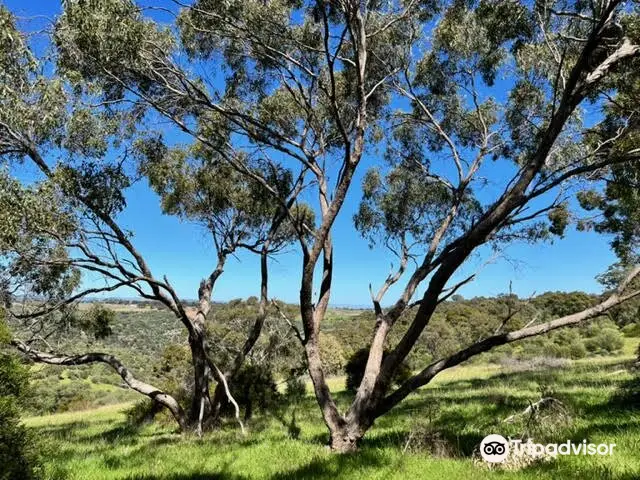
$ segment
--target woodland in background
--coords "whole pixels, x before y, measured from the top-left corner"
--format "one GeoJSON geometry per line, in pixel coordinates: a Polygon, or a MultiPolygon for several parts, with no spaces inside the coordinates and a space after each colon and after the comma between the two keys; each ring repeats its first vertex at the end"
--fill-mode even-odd
{"type": "MultiPolygon", "coordinates": [[[[137,375],[174,392],[192,389],[189,354],[182,331],[176,327],[173,318],[152,302],[108,300],[103,308],[99,302],[81,304],[79,315],[96,308],[113,309],[107,337],[96,339],[93,332],[70,326],[64,334],[65,351],[106,350],[114,353],[137,375]]],[[[522,300],[514,295],[465,299],[459,295],[440,305],[432,323],[433,329],[421,338],[417,348],[408,359],[407,369],[414,370],[422,364],[455,352],[468,342],[492,332],[508,317],[516,325],[524,325],[535,319],[553,318],[588,307],[598,302],[598,296],[577,292],[549,292],[522,300]]],[[[549,335],[501,347],[474,360],[483,363],[488,362],[526,370],[543,366],[562,366],[564,361],[619,353],[624,338],[640,338],[640,302],[634,300],[587,325],[554,332],[549,335]]],[[[31,378],[33,393],[24,407],[29,414],[42,414],[85,409],[107,404],[139,399],[110,368],[99,364],[76,367],[67,367],[33,364],[31,378]]],[[[261,339],[234,391],[244,411],[249,400],[272,411],[276,403],[278,392],[286,394],[287,380],[294,378],[305,382],[304,360],[299,346],[293,337],[287,334],[287,326],[276,309],[271,309],[267,323],[274,326],[261,339]],[[242,395],[244,386],[258,383],[257,390],[242,395]]],[[[322,354],[329,375],[344,376],[350,360],[365,348],[369,339],[368,328],[374,320],[374,313],[366,309],[331,309],[322,340],[322,354]]],[[[222,355],[232,355],[241,345],[258,307],[257,298],[214,304],[213,311],[217,322],[209,323],[210,333],[224,349],[222,355]]],[[[297,306],[282,304],[281,308],[294,316],[297,306]]],[[[146,403],[136,415],[148,415],[151,406],[146,403]]],[[[183,402],[190,397],[183,391],[183,402]]]]}

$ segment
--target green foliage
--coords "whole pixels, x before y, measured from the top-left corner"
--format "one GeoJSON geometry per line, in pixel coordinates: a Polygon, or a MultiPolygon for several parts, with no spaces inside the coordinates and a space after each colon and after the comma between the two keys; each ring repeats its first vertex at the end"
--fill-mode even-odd
{"type": "Polygon", "coordinates": [[[39,455],[36,449],[33,436],[25,427],[20,420],[21,406],[28,392],[28,370],[20,363],[16,357],[6,352],[5,347],[8,338],[6,326],[4,322],[4,312],[0,308],[0,329],[3,333],[0,339],[0,466],[0,480],[7,480],[22,479],[26,480],[38,478],[39,464],[39,455]]]}
{"type": "Polygon", "coordinates": [[[292,376],[287,379],[285,391],[284,396],[289,402],[296,403],[302,400],[306,396],[307,390],[306,381],[306,377],[296,376],[292,376]]]}
{"type": "Polygon", "coordinates": [[[98,0],[67,0],[64,5],[64,12],[56,24],[54,40],[59,52],[58,64],[71,80],[78,80],[81,75],[95,82],[105,91],[107,98],[112,99],[122,98],[126,91],[125,85],[110,77],[108,72],[117,72],[126,76],[127,80],[138,84],[147,91],[152,85],[148,76],[154,60],[145,48],[152,44],[155,51],[165,55],[173,50],[173,42],[169,33],[156,28],[154,24],[143,19],[137,6],[129,0],[104,1],[98,0]]]}
{"type": "Polygon", "coordinates": [[[630,337],[635,338],[640,337],[640,323],[627,323],[621,330],[621,331],[625,337],[630,337]]]}
{"type": "Polygon", "coordinates": [[[24,187],[4,170],[0,170],[0,253],[4,260],[0,266],[0,296],[6,303],[10,303],[10,296],[1,292],[15,289],[18,285],[32,294],[62,298],[77,287],[80,278],[78,270],[68,265],[69,254],[64,247],[65,241],[69,241],[75,233],[76,223],[74,218],[65,207],[54,185],[50,182],[43,182],[24,187]],[[45,235],[41,232],[52,232],[45,235]]]}
{"type": "Polygon", "coordinates": [[[112,328],[116,315],[114,311],[100,304],[96,304],[91,306],[87,312],[82,314],[81,315],[78,321],[78,325],[84,332],[93,334],[95,339],[103,339],[109,336],[113,333],[112,328]]]}
{"type": "Polygon", "coordinates": [[[617,329],[610,327],[606,327],[601,329],[593,336],[587,339],[585,345],[588,351],[593,353],[604,354],[615,352],[621,349],[624,343],[622,336],[617,329]]]}
{"type": "Polygon", "coordinates": [[[550,223],[549,231],[553,234],[559,236],[563,236],[566,228],[569,224],[569,213],[568,208],[566,204],[562,204],[552,209],[549,213],[548,216],[550,223]]]}
{"type": "MultiPolygon", "coordinates": [[[[255,412],[259,411],[263,413],[267,412],[276,407],[280,399],[280,395],[272,372],[267,366],[255,364],[245,364],[240,370],[229,382],[229,387],[236,401],[243,410],[245,419],[250,419],[255,412]]],[[[230,415],[233,411],[233,406],[227,402],[223,411],[230,415]]]]}
{"type": "MultiPolygon", "coordinates": [[[[176,13],[175,24],[166,27],[132,0],[66,0],[54,27],[52,56],[38,62],[10,12],[0,6],[0,126],[0,156],[11,161],[28,156],[50,180],[24,188],[21,182],[3,182],[10,194],[0,199],[0,211],[9,210],[0,248],[3,292],[18,291],[11,282],[22,282],[29,293],[61,299],[81,284],[69,257],[88,232],[76,233],[77,221],[99,230],[106,225],[126,250],[129,233],[114,227],[116,216],[126,208],[125,191],[137,177],[124,160],[132,149],[137,154],[138,171],[161,197],[164,212],[202,224],[212,233],[220,260],[238,248],[259,249],[273,233],[274,219],[285,218],[270,248],[277,251],[303,231],[311,237],[315,219],[313,207],[294,203],[289,213],[282,207],[299,185],[318,187],[321,199],[337,199],[328,209],[331,215],[339,210],[362,153],[373,159],[376,146],[386,149],[387,165],[376,165],[365,178],[362,204],[355,218],[356,227],[372,245],[378,241],[406,258],[430,250],[421,273],[437,271],[433,285],[445,282],[479,246],[522,239],[537,241],[564,233],[574,218],[567,201],[533,213],[526,201],[565,190],[564,175],[594,183],[598,191],[578,199],[586,210],[601,210],[603,219],[580,224],[615,236],[613,246],[623,261],[631,260],[638,244],[638,171],[636,157],[638,142],[638,60],[607,62],[624,39],[640,39],[638,9],[618,1],[602,20],[584,21],[584,16],[601,14],[599,6],[580,1],[561,5],[574,13],[559,12],[546,2],[498,1],[307,2],[300,0],[199,0],[176,13]],[[183,145],[158,134],[158,116],[192,141],[183,145]],[[502,163],[495,171],[519,173],[486,179],[484,156],[502,163]],[[594,121],[579,106],[587,98],[603,115],[594,121]],[[37,151],[61,153],[56,168],[37,151]],[[607,158],[613,165],[595,169],[592,163],[607,158]],[[299,165],[315,180],[297,176],[299,165]],[[497,183],[495,200],[487,195],[497,183]],[[326,178],[336,191],[326,191],[326,178]],[[511,81],[495,83],[508,74],[511,81]]],[[[511,328],[537,321],[577,311],[598,300],[589,296],[551,294],[510,317],[515,298],[458,302],[440,308],[430,323],[409,359],[415,367],[452,353],[507,326],[511,328]]],[[[505,348],[502,353],[579,357],[615,352],[622,344],[617,325],[599,322],[594,326],[555,333],[547,338],[505,348]]],[[[269,404],[274,375],[295,367],[302,355],[276,326],[258,346],[265,360],[238,375],[255,391],[239,391],[250,415],[253,403],[269,404]]],[[[340,371],[348,351],[358,357],[374,325],[366,312],[349,325],[342,322],[320,340],[328,374],[340,371]]],[[[227,338],[232,349],[214,353],[228,362],[255,315],[255,305],[235,305],[237,321],[207,325],[209,336],[227,338]]],[[[76,324],[105,343],[115,320],[110,313],[96,309],[76,324]]],[[[167,351],[158,372],[177,388],[186,376],[171,363],[181,361],[176,351],[167,351]]],[[[394,346],[411,320],[408,312],[387,340],[394,346]]],[[[116,260],[108,232],[101,249],[116,260]]],[[[317,238],[321,242],[335,220],[329,216],[317,238]]],[[[74,263],[105,264],[79,247],[88,258],[74,263]]],[[[43,320],[66,318],[64,310],[43,320]]],[[[132,268],[148,275],[142,261],[132,268]]]]}
{"type": "MultiPolygon", "coordinates": [[[[187,409],[193,382],[191,361],[187,343],[179,326],[170,314],[143,303],[105,307],[117,312],[110,324],[113,333],[106,338],[91,339],[91,349],[113,352],[137,376],[173,394],[187,409]]],[[[527,300],[507,295],[495,298],[458,299],[442,303],[430,323],[430,328],[419,340],[407,363],[411,370],[420,370],[433,361],[456,352],[478,339],[492,334],[510,309],[518,312],[508,323],[509,328],[518,328],[537,318],[541,321],[577,311],[593,304],[595,300],[592,296],[578,292],[569,294],[552,292],[527,300]]],[[[138,399],[137,394],[121,388],[121,380],[110,368],[101,365],[78,367],[40,366],[32,372],[33,395],[26,406],[33,413],[71,411],[81,408],[138,399]]],[[[484,357],[487,361],[499,362],[511,358],[524,361],[541,357],[576,359],[619,353],[623,334],[629,335],[631,327],[619,331],[618,323],[601,319],[588,326],[563,330],[500,348],[484,357]]],[[[347,362],[356,352],[367,348],[375,318],[372,311],[330,309],[326,327],[321,340],[321,353],[329,375],[341,375],[347,362]]],[[[304,371],[303,354],[300,345],[274,309],[267,317],[265,334],[254,348],[255,358],[262,358],[264,367],[270,369],[276,382],[296,377],[304,371]]],[[[258,306],[255,299],[213,305],[214,322],[209,324],[212,346],[223,340],[229,351],[214,348],[210,353],[220,365],[230,365],[235,350],[241,347],[254,321],[258,306]]],[[[64,331],[65,351],[87,351],[87,339],[78,329],[64,331]]],[[[280,307],[291,318],[296,318],[296,306],[281,303],[280,307]]],[[[96,307],[92,305],[79,310],[77,318],[96,307]]],[[[389,340],[392,346],[400,337],[393,332],[389,340]]],[[[404,315],[398,322],[406,322],[404,315]]]]}
{"type": "MultiPolygon", "coordinates": [[[[194,221],[204,226],[211,232],[220,251],[230,253],[242,245],[248,245],[255,250],[266,239],[274,218],[280,211],[280,204],[267,189],[232,166],[222,158],[200,145],[191,148],[167,147],[159,137],[140,139],[136,146],[140,163],[139,169],[149,180],[151,186],[161,198],[163,211],[187,220],[194,221]]],[[[275,251],[296,238],[294,226],[313,229],[314,217],[312,211],[304,205],[299,205],[292,209],[292,219],[287,217],[272,239],[270,248],[275,251]]],[[[243,168],[267,180],[283,198],[292,190],[292,172],[286,169],[276,169],[264,164],[244,162],[243,168]]]]}
{"type": "MultiPolygon", "coordinates": [[[[585,228],[594,228],[597,232],[612,234],[611,245],[622,262],[628,265],[632,265],[640,254],[640,196],[638,187],[640,179],[640,170],[639,163],[636,159],[630,162],[616,162],[610,168],[603,188],[596,188],[576,193],[580,206],[590,214],[584,224],[585,228]],[[594,216],[596,212],[601,214],[594,216]]],[[[622,127],[629,133],[614,140],[605,153],[612,159],[620,161],[629,150],[636,148],[640,139],[638,128],[640,124],[633,114],[640,99],[640,83],[628,67],[619,72],[623,80],[619,87],[615,103],[605,106],[606,119],[598,125],[590,138],[591,148],[606,137],[615,135],[622,127]],[[631,118],[628,123],[624,120],[630,114],[631,118]]],[[[639,64],[637,58],[630,67],[637,71],[639,64]]],[[[634,30],[637,34],[637,18],[634,17],[634,30]]]]}
{"type": "Polygon", "coordinates": [[[347,362],[345,356],[343,348],[339,340],[334,336],[330,334],[322,334],[320,340],[320,347],[321,357],[323,361],[323,366],[325,374],[330,375],[337,375],[342,372],[347,362]]]}
{"type": "Polygon", "coordinates": [[[534,298],[532,301],[533,306],[540,309],[544,312],[546,318],[560,317],[581,311],[594,305],[597,301],[597,297],[581,292],[548,292],[534,298]]]}
{"type": "MultiPolygon", "coordinates": [[[[363,196],[358,212],[354,216],[355,227],[364,238],[368,239],[372,247],[379,239],[384,243],[394,241],[426,245],[457,199],[449,188],[435,180],[429,172],[421,166],[419,158],[422,153],[413,151],[408,139],[401,135],[413,133],[398,131],[396,135],[401,146],[393,152],[394,156],[401,159],[384,177],[378,168],[371,169],[366,174],[362,184],[363,196]]],[[[473,198],[466,196],[462,201],[465,207],[462,214],[456,219],[449,233],[453,235],[461,230],[479,211],[479,206],[473,198]]]]}
{"type": "MultiPolygon", "coordinates": [[[[239,299],[223,304],[217,304],[213,306],[207,326],[207,330],[211,345],[221,344],[225,345],[225,349],[213,348],[210,354],[217,364],[231,366],[235,360],[235,354],[243,347],[249,333],[254,326],[258,313],[259,306],[252,301],[245,302],[239,299]]],[[[294,371],[299,371],[303,366],[303,350],[288,325],[273,306],[269,304],[262,332],[251,352],[251,358],[260,358],[262,364],[267,365],[278,378],[286,378],[294,371]]],[[[290,318],[295,318],[298,312],[296,306],[279,302],[280,309],[290,318]]]]}

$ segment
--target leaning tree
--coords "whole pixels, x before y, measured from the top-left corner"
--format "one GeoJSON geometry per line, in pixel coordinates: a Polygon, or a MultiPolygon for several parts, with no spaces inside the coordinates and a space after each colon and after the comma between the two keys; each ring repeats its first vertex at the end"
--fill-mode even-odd
{"type": "MultiPolygon", "coordinates": [[[[296,199],[303,187],[302,179],[263,156],[236,156],[243,173],[231,168],[224,158],[204,144],[188,145],[167,142],[144,110],[124,108],[91,95],[91,85],[79,83],[77,78],[60,75],[55,67],[56,51],[37,58],[26,35],[20,32],[11,13],[0,6],[0,91],[0,159],[4,165],[0,175],[0,284],[4,308],[22,335],[11,343],[33,361],[57,365],[78,365],[101,362],[113,368],[129,387],[169,409],[182,429],[193,427],[199,429],[219,411],[219,403],[228,400],[235,404],[227,382],[238,372],[260,337],[268,312],[268,258],[299,236],[307,235],[313,230],[312,212],[296,199]],[[171,394],[138,379],[115,357],[107,353],[62,353],[52,346],[52,339],[62,336],[69,325],[91,331],[98,338],[110,333],[109,316],[99,309],[81,316],[74,307],[87,296],[128,288],[142,299],[158,302],[175,316],[186,328],[193,367],[193,390],[190,411],[186,414],[171,394]],[[121,221],[120,214],[126,209],[126,189],[144,179],[160,196],[164,213],[199,224],[212,236],[212,271],[199,285],[195,307],[179,297],[167,277],[154,274],[142,252],[135,246],[135,236],[121,221]],[[216,345],[210,345],[207,330],[214,286],[222,274],[228,258],[241,249],[260,255],[260,300],[257,314],[242,346],[228,366],[214,363],[216,345]],[[260,176],[288,202],[280,204],[266,188],[251,180],[250,175],[260,176]],[[213,378],[217,384],[214,405],[208,388],[213,378]]],[[[223,126],[216,126],[217,141],[224,142],[223,126]]]]}
{"type": "MultiPolygon", "coordinates": [[[[605,186],[612,176],[637,167],[640,156],[637,119],[640,25],[638,1],[402,0],[196,0],[186,3],[173,0],[173,8],[143,7],[130,0],[65,0],[53,34],[58,71],[99,105],[130,115],[145,112],[133,122],[137,127],[150,115],[159,116],[191,142],[191,148],[205,149],[235,172],[264,189],[291,220],[296,189],[281,189],[263,170],[248,168],[246,162],[257,157],[290,172],[314,193],[316,229],[295,228],[301,253],[300,310],[303,328],[291,327],[304,347],[308,369],[333,449],[351,451],[377,419],[443,370],[497,346],[589,320],[639,293],[631,287],[640,269],[632,268],[613,293],[595,307],[560,318],[512,331],[507,321],[500,331],[430,365],[393,390],[391,379],[427,327],[438,305],[475,277],[465,274],[471,258],[520,240],[536,242],[562,233],[579,214],[577,202],[592,210],[607,206],[607,198],[624,207],[605,186]],[[376,316],[364,375],[348,411],[340,412],[326,381],[319,345],[321,327],[329,305],[334,267],[332,228],[364,164],[374,164],[364,177],[362,202],[354,224],[373,243],[381,243],[398,256],[398,269],[390,273],[372,299],[376,316]],[[393,286],[401,292],[393,303],[385,299],[393,286]],[[390,343],[390,331],[400,340],[390,343]]],[[[637,240],[614,221],[606,228],[600,219],[584,218],[578,226],[616,232],[623,241],[637,240]]],[[[608,219],[633,220],[622,209],[608,219]]]]}

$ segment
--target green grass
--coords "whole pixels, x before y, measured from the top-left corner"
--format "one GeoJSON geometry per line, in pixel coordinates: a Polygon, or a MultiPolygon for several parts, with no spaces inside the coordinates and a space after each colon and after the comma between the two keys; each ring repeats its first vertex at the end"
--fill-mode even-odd
{"type": "MultiPolygon", "coordinates": [[[[46,444],[46,466],[50,476],[82,480],[105,479],[183,480],[224,479],[396,479],[419,478],[439,480],[482,478],[518,479],[611,479],[628,480],[640,478],[640,411],[627,409],[612,400],[621,386],[631,376],[622,370],[629,356],[578,361],[568,368],[514,373],[503,372],[498,366],[475,364],[450,370],[378,421],[362,443],[360,451],[352,455],[335,455],[326,450],[327,433],[311,396],[295,408],[296,423],[302,429],[298,439],[289,437],[293,406],[284,410],[277,416],[258,416],[249,425],[250,433],[244,438],[232,422],[201,438],[176,435],[171,426],[151,425],[137,431],[126,425],[124,411],[131,404],[122,404],[89,411],[28,418],[25,422],[46,444]],[[517,471],[489,470],[471,457],[483,436],[492,433],[521,436],[525,423],[504,424],[503,419],[521,410],[549,389],[569,408],[570,421],[547,421],[530,427],[534,440],[542,442],[583,441],[618,444],[611,457],[579,456],[563,457],[517,471]],[[409,433],[419,427],[424,431],[437,432],[438,441],[447,445],[451,456],[440,459],[426,451],[411,449],[403,453],[409,433]]],[[[350,401],[346,393],[340,391],[336,396],[343,407],[350,401]]],[[[333,387],[339,390],[344,380],[336,377],[333,387]]]]}

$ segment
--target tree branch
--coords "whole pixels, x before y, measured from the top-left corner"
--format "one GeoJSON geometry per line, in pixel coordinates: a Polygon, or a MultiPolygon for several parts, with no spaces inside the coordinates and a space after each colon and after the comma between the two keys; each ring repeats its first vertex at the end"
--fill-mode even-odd
{"type": "Polygon", "coordinates": [[[55,354],[38,351],[33,349],[27,344],[19,340],[15,339],[11,341],[11,345],[35,362],[53,365],[62,365],[71,366],[95,363],[103,363],[109,366],[116,371],[127,385],[132,389],[148,397],[158,403],[169,409],[182,431],[186,430],[186,418],[182,409],[178,402],[172,396],[153,386],[136,379],[133,375],[115,356],[105,353],[98,353],[94,352],[85,354],[71,355],[55,354]]]}
{"type": "Polygon", "coordinates": [[[624,302],[640,295],[640,289],[625,294],[624,292],[629,285],[640,273],[640,266],[635,266],[620,285],[616,291],[605,300],[598,304],[582,311],[540,324],[529,326],[510,332],[490,336],[448,357],[433,363],[401,385],[398,389],[383,399],[377,407],[375,414],[379,416],[387,412],[408,395],[418,388],[429,383],[439,372],[457,365],[472,357],[490,350],[498,346],[546,333],[561,328],[576,325],[600,316],[609,310],[624,302]]]}

